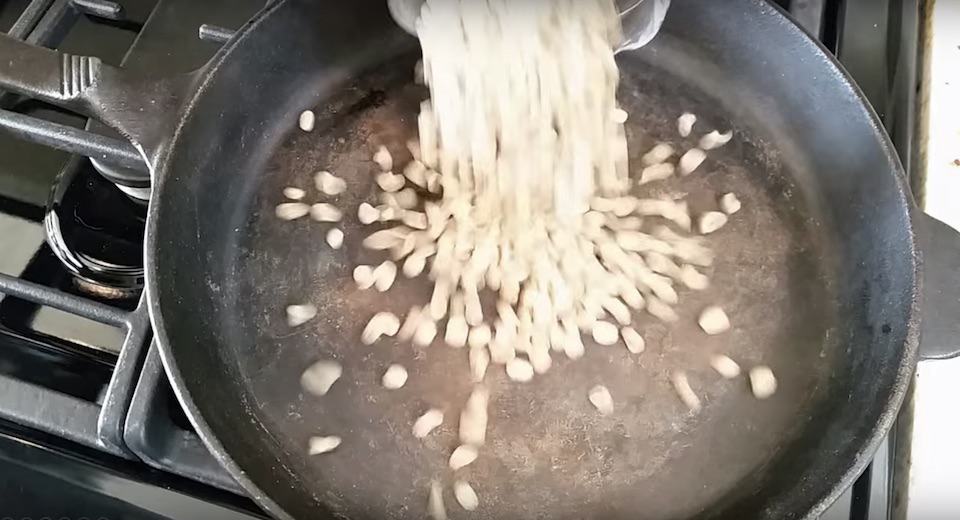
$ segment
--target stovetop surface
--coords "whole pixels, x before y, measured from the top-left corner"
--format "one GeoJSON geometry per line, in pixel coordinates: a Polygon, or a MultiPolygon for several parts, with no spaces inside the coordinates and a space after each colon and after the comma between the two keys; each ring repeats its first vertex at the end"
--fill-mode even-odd
{"type": "MultiPolygon", "coordinates": [[[[78,260],[81,269],[97,262],[129,262],[124,268],[137,270],[130,252],[140,247],[142,205],[102,177],[86,158],[17,140],[0,131],[0,479],[1,515],[10,517],[167,518],[250,518],[262,515],[211,457],[196,436],[171,392],[155,348],[151,348],[149,326],[136,274],[124,276],[129,290],[115,293],[78,281],[60,262],[64,252],[44,241],[46,208],[56,208],[66,251],[80,244],[88,258],[78,260]],[[113,218],[114,211],[124,212],[124,218],[113,218]]],[[[265,3],[261,0],[122,0],[122,16],[108,15],[115,3],[99,0],[0,0],[0,30],[17,32],[26,40],[80,55],[92,55],[128,69],[172,74],[199,68],[218,48],[217,28],[236,29],[265,3]],[[197,37],[202,24],[209,24],[206,40],[197,37]],[[32,10],[42,14],[30,20],[32,10]]],[[[878,2],[871,0],[778,0],[851,71],[886,124],[905,162],[909,165],[912,119],[911,87],[914,80],[917,26],[916,1],[878,2]]],[[[895,488],[898,446],[894,435],[882,447],[867,473],[822,517],[828,520],[889,518],[900,493],[895,488]]],[[[108,130],[79,116],[33,101],[0,94],[0,121],[9,114],[22,114],[115,138],[108,130]]]]}

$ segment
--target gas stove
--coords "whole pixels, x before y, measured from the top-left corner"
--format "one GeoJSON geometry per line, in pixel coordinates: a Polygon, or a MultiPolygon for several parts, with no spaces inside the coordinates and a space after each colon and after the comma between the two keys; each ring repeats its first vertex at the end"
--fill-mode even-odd
{"type": "MultiPolygon", "coordinates": [[[[18,518],[255,518],[264,516],[206,450],[174,398],[152,339],[143,295],[143,241],[145,210],[150,194],[149,178],[135,148],[102,125],[36,101],[0,92],[0,498],[0,516],[18,518]]],[[[264,5],[264,0],[0,0],[0,30],[27,41],[78,55],[95,55],[105,62],[155,74],[176,74],[200,67],[232,33],[264,5]]],[[[784,7],[850,70],[884,121],[908,170],[911,163],[919,22],[919,1],[879,2],[872,0],[779,0],[784,7]]],[[[910,432],[909,406],[868,470],[822,518],[879,520],[896,517],[906,496],[905,442],[910,432]]]]}

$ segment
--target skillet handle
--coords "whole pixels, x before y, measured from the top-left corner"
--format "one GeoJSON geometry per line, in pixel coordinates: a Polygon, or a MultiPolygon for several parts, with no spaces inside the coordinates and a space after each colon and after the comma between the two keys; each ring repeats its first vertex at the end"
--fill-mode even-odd
{"type": "Polygon", "coordinates": [[[919,211],[915,217],[918,236],[923,254],[923,293],[920,351],[921,359],[948,359],[960,355],[960,232],[938,220],[919,211]]]}
{"type": "Polygon", "coordinates": [[[99,120],[116,130],[133,143],[145,160],[152,172],[156,160],[171,136],[186,94],[192,88],[196,74],[159,78],[142,77],[103,63],[97,57],[75,56],[28,44],[0,32],[0,89],[45,101],[99,120]]]}

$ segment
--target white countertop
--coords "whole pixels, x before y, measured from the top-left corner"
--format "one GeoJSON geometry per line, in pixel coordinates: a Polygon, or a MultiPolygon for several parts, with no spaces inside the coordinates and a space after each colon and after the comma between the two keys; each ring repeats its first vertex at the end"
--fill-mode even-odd
{"type": "MultiPolygon", "coordinates": [[[[910,520],[960,519],[960,409],[957,404],[960,393],[960,358],[951,360],[921,362],[916,390],[909,495],[907,514],[910,520]]],[[[927,49],[929,72],[926,86],[929,97],[929,110],[925,192],[926,196],[925,210],[931,215],[960,230],[960,163],[960,140],[960,0],[937,0],[932,2],[932,33],[927,49]]]]}

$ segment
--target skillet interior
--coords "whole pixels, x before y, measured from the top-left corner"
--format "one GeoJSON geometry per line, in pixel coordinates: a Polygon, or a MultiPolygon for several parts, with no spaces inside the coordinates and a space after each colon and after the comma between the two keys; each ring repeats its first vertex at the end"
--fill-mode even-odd
{"type": "MultiPolygon", "coordinates": [[[[735,191],[745,207],[710,243],[721,253],[709,292],[682,294],[681,324],[669,329],[645,317],[648,352],[633,360],[620,349],[593,349],[577,364],[558,363],[548,375],[523,388],[505,384],[500,372],[489,382],[494,395],[489,448],[465,474],[480,493],[483,506],[473,516],[492,518],[786,518],[812,510],[866,457],[877,434],[889,424],[912,364],[916,340],[912,322],[915,264],[902,183],[888,143],[846,77],[797,29],[762,1],[738,0],[736,8],[703,2],[677,3],[654,45],[620,59],[624,77],[619,98],[628,110],[632,158],[661,138],[685,147],[693,142],[677,139],[673,119],[687,109],[700,115],[699,131],[732,125],[738,136],[696,175],[665,186],[664,190],[688,192],[695,209],[712,209],[715,193],[735,191]],[[726,352],[746,365],[768,362],[780,377],[781,390],[773,400],[758,403],[749,396],[745,381],[721,382],[705,364],[708,352],[726,352]],[[697,334],[694,318],[701,306],[720,300],[737,325],[732,333],[713,339],[697,334]],[[687,368],[707,407],[695,418],[686,414],[666,381],[670,369],[687,368]],[[598,420],[585,398],[588,387],[604,382],[623,409],[609,419],[598,420]]],[[[341,3],[288,0],[275,6],[226,51],[189,111],[170,155],[160,166],[160,188],[151,211],[148,282],[165,364],[191,418],[236,476],[274,512],[305,518],[333,512],[350,518],[419,517],[424,512],[426,483],[433,477],[452,478],[442,467],[455,442],[455,415],[466,395],[464,353],[438,346],[420,353],[405,345],[359,346],[359,328],[376,308],[401,311],[425,298],[425,284],[404,282],[387,295],[355,292],[348,274],[355,263],[370,260],[360,249],[355,207],[373,194],[371,151],[384,142],[400,157],[422,94],[410,81],[417,43],[393,28],[380,1],[341,3]],[[272,216],[283,186],[311,187],[311,173],[326,168],[348,179],[350,191],[335,203],[348,213],[346,248],[335,253],[322,243],[326,227],[310,222],[282,223],[272,216]],[[300,396],[298,376],[309,363],[323,357],[339,358],[346,368],[344,379],[322,400],[300,396]],[[445,427],[425,443],[410,438],[409,424],[428,404],[450,409],[445,427]],[[319,305],[321,319],[293,332],[284,323],[283,307],[306,300],[319,305]],[[388,362],[403,362],[411,371],[411,382],[400,392],[388,394],[378,387],[379,375],[388,362]],[[310,459],[304,456],[309,435],[344,436],[344,445],[334,454],[310,459]],[[298,112],[316,105],[318,129],[305,135],[294,129],[298,112]]]]}

